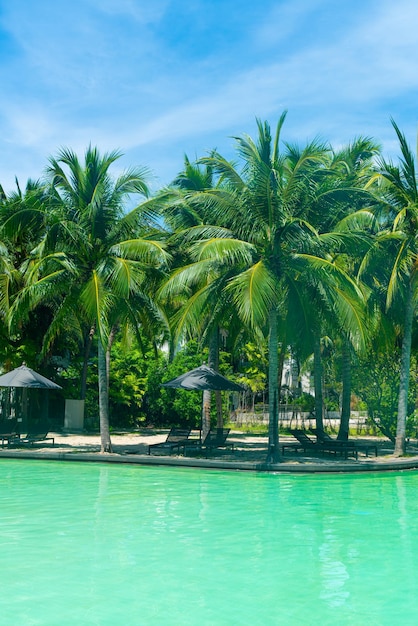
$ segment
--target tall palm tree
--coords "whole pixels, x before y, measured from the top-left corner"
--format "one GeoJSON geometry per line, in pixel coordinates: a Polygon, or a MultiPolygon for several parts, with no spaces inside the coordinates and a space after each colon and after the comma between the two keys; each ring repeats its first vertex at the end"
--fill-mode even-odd
{"type": "Polygon", "coordinates": [[[416,313],[418,241],[418,193],[416,161],[404,135],[400,130],[394,120],[391,120],[399,142],[401,157],[398,165],[382,158],[379,165],[379,170],[370,184],[376,181],[379,183],[378,195],[383,209],[379,216],[381,223],[387,226],[376,239],[380,252],[383,248],[385,265],[391,269],[387,284],[386,307],[391,307],[397,299],[402,298],[404,308],[403,331],[400,370],[400,379],[396,438],[394,454],[399,456],[405,453],[406,420],[408,413],[408,396],[410,376],[410,365],[413,321],[416,313]]]}
{"type": "MultiPolygon", "coordinates": [[[[202,227],[212,223],[212,216],[208,206],[201,200],[202,194],[217,187],[221,182],[215,179],[213,169],[210,164],[193,163],[185,156],[184,168],[173,181],[170,194],[165,194],[162,212],[166,223],[172,231],[172,238],[175,243],[178,257],[170,276],[159,293],[171,299],[177,298],[177,312],[172,316],[174,341],[181,335],[197,335],[201,343],[208,346],[208,365],[217,371],[219,367],[219,340],[220,328],[225,321],[226,309],[226,297],[222,292],[226,279],[224,268],[220,273],[214,263],[206,266],[207,271],[197,272],[194,264],[200,257],[201,252],[191,242],[198,238],[202,227]]],[[[202,437],[206,435],[210,428],[211,414],[211,392],[206,389],[203,393],[202,414],[202,437]]],[[[218,428],[223,426],[221,392],[215,392],[218,428]]]]}
{"type": "MultiPolygon", "coordinates": [[[[322,281],[324,294],[338,291],[344,301],[347,315],[357,291],[356,287],[346,274],[327,258],[319,256],[322,250],[321,238],[306,219],[306,207],[310,202],[312,177],[325,162],[327,147],[315,140],[301,150],[296,146],[286,145],[283,155],[280,150],[280,133],[287,113],[283,113],[279,121],[273,138],[267,122],[257,121],[258,137],[256,142],[247,136],[236,138],[238,153],[242,162],[241,171],[216,152],[204,160],[223,181],[222,185],[195,195],[195,201],[205,204],[215,226],[204,225],[194,231],[197,239],[193,249],[199,260],[187,269],[189,276],[207,273],[216,264],[218,275],[227,277],[224,290],[244,323],[258,329],[268,328],[269,356],[269,425],[268,462],[274,462],[280,459],[278,443],[279,356],[278,319],[287,317],[290,292],[303,293],[302,285],[309,275],[310,282],[322,281]]],[[[199,295],[203,302],[206,292],[201,290],[199,295]]]]}
{"type": "MultiPolygon", "coordinates": [[[[359,137],[340,150],[332,154],[327,168],[316,182],[317,186],[316,199],[309,214],[311,223],[322,233],[333,232],[339,234],[339,241],[333,241],[331,251],[333,258],[349,272],[355,275],[362,258],[371,245],[369,234],[375,226],[375,219],[369,205],[373,204],[373,196],[364,188],[374,173],[373,160],[380,150],[379,145],[372,139],[365,137],[359,137]]],[[[341,345],[342,373],[342,391],[341,418],[338,439],[343,440],[348,439],[349,429],[351,390],[351,376],[350,372],[351,350],[359,347],[358,332],[354,334],[342,324],[337,310],[332,306],[326,313],[328,335],[332,327],[340,340],[336,345],[341,345]]],[[[320,349],[314,350],[315,357],[314,362],[320,371],[320,349]]],[[[322,377],[319,371],[314,378],[321,385],[322,377]]],[[[323,394],[315,391],[316,399],[323,394]]],[[[318,405],[316,413],[321,409],[318,405]]]]}
{"type": "Polygon", "coordinates": [[[127,170],[114,181],[109,172],[110,167],[121,155],[116,151],[101,156],[96,148],[88,147],[82,164],[75,153],[68,149],[62,149],[56,158],[51,158],[47,173],[50,189],[51,218],[49,226],[35,252],[27,283],[14,305],[13,316],[36,307],[41,302],[48,302],[53,312],[53,320],[44,339],[46,349],[60,332],[82,335],[85,329],[98,335],[99,406],[102,453],[111,451],[109,425],[106,360],[106,351],[115,309],[136,294],[146,292],[149,273],[156,271],[164,263],[166,256],[163,243],[147,234],[154,217],[146,202],[126,213],[124,202],[133,194],[148,195],[145,169],[127,170]]]}
{"type": "MultiPolygon", "coordinates": [[[[29,269],[32,250],[39,244],[45,230],[49,214],[48,210],[47,193],[43,184],[39,181],[28,180],[24,189],[16,178],[16,189],[8,194],[0,190],[0,316],[6,325],[4,335],[10,345],[10,350],[3,349],[4,354],[14,352],[20,360],[30,358],[28,353],[24,357],[17,348],[19,343],[28,345],[27,339],[36,344],[39,350],[41,336],[47,322],[47,310],[43,308],[43,314],[31,316],[30,323],[24,326],[20,318],[19,323],[19,333],[10,333],[8,327],[8,318],[11,304],[24,283],[25,275],[29,269]]],[[[9,358],[6,367],[12,367],[19,363],[9,358]]]]}

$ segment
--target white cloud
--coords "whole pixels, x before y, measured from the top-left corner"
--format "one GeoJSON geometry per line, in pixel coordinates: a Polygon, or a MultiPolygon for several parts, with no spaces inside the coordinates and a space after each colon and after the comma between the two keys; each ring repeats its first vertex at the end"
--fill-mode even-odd
{"type": "MultiPolygon", "coordinates": [[[[0,106],[0,134],[9,154],[12,148],[22,159],[3,158],[0,150],[1,182],[16,163],[31,163],[37,153],[43,167],[46,156],[65,144],[82,153],[89,141],[105,150],[119,147],[141,162],[168,170],[177,162],[180,168],[182,153],[187,150],[202,151],[231,145],[230,135],[255,131],[255,116],[274,122],[284,108],[290,109],[285,131],[295,140],[303,141],[319,133],[334,142],[345,142],[360,133],[394,140],[388,116],[393,115],[404,130],[416,129],[416,114],[406,111],[405,104],[418,93],[418,76],[416,64],[418,5],[408,0],[399,0],[395,6],[386,0],[355,1],[348,21],[342,23],[338,7],[330,0],[267,1],[264,22],[260,13],[226,58],[219,56],[216,46],[209,50],[183,49],[180,28],[178,45],[174,37],[169,50],[159,23],[173,4],[167,0],[146,3],[142,0],[76,0],[69,5],[62,1],[43,0],[29,5],[25,0],[16,0],[5,7],[1,20],[12,38],[16,49],[8,64],[0,65],[3,96],[0,106]],[[308,27],[315,19],[320,21],[320,33],[308,27]]],[[[237,11],[234,2],[226,0],[223,10],[237,11]]]]}
{"type": "Polygon", "coordinates": [[[16,103],[11,106],[7,103],[2,105],[1,110],[3,120],[2,125],[6,129],[2,139],[10,144],[18,145],[24,148],[43,145],[54,136],[54,124],[48,111],[44,108],[33,102],[27,102],[25,103],[16,103]]]}

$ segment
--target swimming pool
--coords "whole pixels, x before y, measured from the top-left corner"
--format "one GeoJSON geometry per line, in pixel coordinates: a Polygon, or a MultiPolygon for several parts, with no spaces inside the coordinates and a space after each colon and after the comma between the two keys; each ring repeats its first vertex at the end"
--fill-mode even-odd
{"type": "Polygon", "coordinates": [[[275,475],[171,468],[3,459],[0,464],[0,516],[1,524],[0,613],[2,626],[125,625],[129,626],[246,625],[403,625],[416,624],[418,608],[418,472],[357,475],[275,475]]]}

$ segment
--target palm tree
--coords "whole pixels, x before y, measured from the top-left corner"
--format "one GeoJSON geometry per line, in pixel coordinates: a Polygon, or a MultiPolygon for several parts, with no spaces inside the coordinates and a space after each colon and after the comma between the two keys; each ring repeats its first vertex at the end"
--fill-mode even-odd
{"type": "Polygon", "coordinates": [[[378,191],[378,197],[381,203],[382,211],[379,217],[382,223],[388,226],[376,237],[379,250],[386,249],[384,264],[391,269],[387,284],[386,307],[391,307],[398,298],[402,299],[404,308],[403,331],[400,368],[400,381],[398,403],[397,427],[394,454],[399,456],[405,453],[406,420],[408,413],[408,399],[413,320],[416,312],[418,243],[418,194],[417,175],[415,158],[403,134],[393,119],[391,121],[399,141],[401,156],[398,166],[382,158],[379,165],[379,170],[369,185],[376,181],[380,184],[378,191]],[[396,243],[395,255],[391,254],[396,243]]]}
{"type": "Polygon", "coordinates": [[[149,235],[153,217],[146,201],[128,213],[124,211],[124,201],[133,194],[148,195],[146,182],[147,171],[143,169],[127,170],[114,181],[108,170],[121,154],[115,151],[101,156],[96,148],[88,147],[82,164],[74,152],[68,149],[62,149],[56,158],[51,158],[47,173],[50,189],[51,216],[49,226],[35,252],[31,270],[27,277],[27,285],[14,304],[14,316],[34,308],[41,302],[47,302],[53,313],[53,320],[44,339],[45,350],[62,331],[82,336],[87,332],[98,336],[99,401],[101,441],[101,452],[111,452],[108,408],[106,351],[115,309],[135,295],[146,292],[149,273],[157,271],[166,259],[163,243],[149,235]]]}
{"type": "MultiPolygon", "coordinates": [[[[313,227],[306,220],[306,208],[311,202],[311,181],[318,168],[323,167],[328,150],[321,142],[313,141],[302,150],[295,146],[287,145],[283,155],[280,151],[280,135],[286,113],[279,120],[273,139],[268,122],[257,121],[258,131],[257,143],[247,136],[236,137],[238,153],[244,163],[241,171],[216,152],[201,161],[213,168],[223,182],[220,186],[195,194],[193,201],[203,203],[215,226],[204,225],[195,230],[196,242],[192,248],[198,260],[183,272],[182,279],[206,274],[216,265],[218,276],[226,280],[223,290],[234,305],[238,315],[245,324],[259,330],[267,328],[269,347],[269,425],[268,462],[274,462],[280,459],[278,443],[279,356],[278,320],[287,318],[290,292],[303,294],[302,286],[308,276],[310,281],[326,285],[324,292],[339,291],[347,309],[353,305],[353,298],[359,292],[347,275],[327,258],[319,256],[322,249],[321,238],[313,227]]],[[[202,302],[210,286],[198,292],[202,302]]]]}
{"type": "MultiPolygon", "coordinates": [[[[178,257],[168,279],[161,289],[160,294],[171,301],[175,298],[177,302],[176,311],[172,316],[174,342],[181,336],[197,335],[201,343],[208,346],[208,365],[215,370],[219,370],[219,340],[220,328],[225,321],[226,308],[226,295],[223,291],[226,279],[224,268],[220,273],[213,262],[206,266],[206,271],[196,271],[196,261],[200,258],[201,250],[194,245],[190,246],[190,242],[199,236],[201,228],[211,224],[212,217],[208,206],[200,200],[203,193],[216,188],[219,184],[219,180],[215,181],[212,166],[192,162],[185,156],[184,168],[173,181],[170,194],[165,194],[161,209],[165,222],[170,229],[178,257]]],[[[211,404],[211,392],[206,389],[203,393],[202,414],[202,438],[206,435],[210,428],[211,404]]],[[[217,412],[217,427],[223,426],[221,392],[215,392],[217,412]]]]}
{"type": "MultiPolygon", "coordinates": [[[[356,274],[359,263],[371,245],[371,238],[367,235],[375,227],[375,219],[370,209],[373,199],[371,194],[365,188],[373,173],[373,160],[379,151],[379,145],[368,137],[360,137],[332,155],[328,167],[317,182],[318,188],[316,195],[317,199],[310,214],[310,220],[320,233],[338,232],[340,241],[334,241],[331,251],[333,258],[351,274],[356,274]]],[[[337,311],[333,305],[325,314],[329,334],[330,326],[341,340],[336,342],[341,348],[342,374],[342,389],[341,418],[338,439],[343,440],[348,439],[349,429],[351,390],[351,374],[350,369],[352,348],[360,348],[358,329],[354,333],[342,323],[337,311]]],[[[318,337],[314,362],[319,371],[315,377],[318,385],[322,384],[319,343],[318,337]]],[[[315,398],[322,396],[316,389],[315,398]]],[[[320,410],[319,400],[316,413],[320,410]]]]}
{"type": "MultiPolygon", "coordinates": [[[[35,344],[40,350],[40,338],[46,327],[48,317],[46,308],[38,315],[32,315],[28,324],[24,325],[22,319],[19,320],[19,332],[11,334],[8,327],[8,318],[11,304],[24,283],[26,274],[29,268],[32,250],[38,245],[45,230],[48,219],[48,211],[47,194],[44,185],[39,181],[28,180],[24,189],[16,178],[16,190],[6,194],[0,187],[0,314],[5,326],[4,336],[10,346],[8,351],[4,345],[3,355],[14,353],[20,361],[30,358],[28,353],[24,354],[18,349],[19,345],[35,344]]],[[[8,356],[6,367],[12,367],[21,363],[8,356]]]]}

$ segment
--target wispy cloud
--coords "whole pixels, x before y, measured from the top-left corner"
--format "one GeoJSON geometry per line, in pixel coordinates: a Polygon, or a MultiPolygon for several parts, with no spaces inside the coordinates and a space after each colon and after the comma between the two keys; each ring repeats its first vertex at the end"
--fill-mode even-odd
{"type": "Polygon", "coordinates": [[[406,133],[416,133],[417,118],[414,103],[418,90],[416,63],[418,7],[412,0],[400,0],[395,4],[386,0],[354,0],[348,5],[337,5],[331,0],[266,1],[261,12],[249,3],[238,8],[232,0],[162,0],[71,0],[39,0],[35,3],[16,0],[3,4],[0,22],[5,37],[0,41],[2,98],[0,102],[0,180],[5,185],[15,177],[37,176],[45,164],[46,156],[66,144],[81,152],[91,141],[102,149],[121,148],[133,162],[150,163],[164,182],[172,178],[181,167],[183,151],[200,154],[210,148],[230,151],[231,135],[254,131],[254,117],[268,118],[273,124],[284,108],[290,109],[286,129],[290,140],[303,141],[319,133],[339,145],[359,134],[378,136],[390,150],[394,144],[389,118],[392,114],[406,133]]]}

